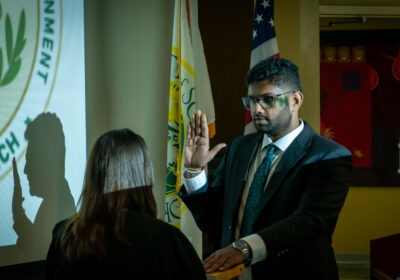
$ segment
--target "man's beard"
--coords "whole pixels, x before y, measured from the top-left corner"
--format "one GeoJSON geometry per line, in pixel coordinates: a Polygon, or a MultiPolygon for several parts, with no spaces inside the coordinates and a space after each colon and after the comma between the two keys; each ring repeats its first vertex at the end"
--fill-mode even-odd
{"type": "Polygon", "coordinates": [[[289,130],[291,125],[292,117],[289,107],[285,107],[279,114],[280,115],[276,116],[271,122],[271,119],[261,114],[254,115],[253,121],[256,128],[258,132],[267,134],[269,137],[273,137],[274,138],[283,136],[285,132],[289,130]],[[260,125],[256,123],[256,118],[266,120],[268,123],[264,125],[260,125]]]}

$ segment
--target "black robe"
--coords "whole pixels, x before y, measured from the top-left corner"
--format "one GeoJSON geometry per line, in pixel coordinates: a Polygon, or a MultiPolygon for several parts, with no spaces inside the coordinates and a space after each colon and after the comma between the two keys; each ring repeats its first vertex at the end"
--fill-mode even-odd
{"type": "Polygon", "coordinates": [[[118,242],[116,244],[106,257],[100,259],[94,258],[79,262],[70,262],[62,252],[60,248],[60,238],[67,220],[61,222],[56,225],[53,231],[53,238],[47,255],[44,279],[69,279],[73,280],[82,279],[192,279],[206,279],[205,273],[201,262],[193,247],[188,240],[179,230],[168,224],[135,211],[128,211],[125,221],[125,237],[129,244],[118,242]]]}

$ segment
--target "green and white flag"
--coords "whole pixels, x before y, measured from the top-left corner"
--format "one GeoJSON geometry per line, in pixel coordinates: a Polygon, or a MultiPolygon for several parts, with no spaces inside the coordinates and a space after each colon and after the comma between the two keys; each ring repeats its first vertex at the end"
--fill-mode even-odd
{"type": "Polygon", "coordinates": [[[198,109],[202,110],[207,116],[209,124],[209,134],[211,139],[215,134],[215,115],[210,83],[198,23],[197,0],[175,0],[175,5],[172,48],[170,82],[170,97],[169,106],[168,129],[167,169],[166,188],[165,221],[181,229],[192,243],[200,256],[202,247],[201,238],[201,234],[194,222],[192,215],[184,204],[179,198],[177,194],[181,185],[181,174],[183,163],[183,149],[186,133],[186,124],[190,119],[193,113],[198,109]]]}

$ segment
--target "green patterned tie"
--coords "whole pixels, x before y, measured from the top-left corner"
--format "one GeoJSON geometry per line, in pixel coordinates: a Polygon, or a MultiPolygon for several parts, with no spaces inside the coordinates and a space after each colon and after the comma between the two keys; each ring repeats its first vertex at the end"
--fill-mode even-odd
{"type": "Polygon", "coordinates": [[[241,228],[240,237],[244,237],[250,235],[252,232],[252,227],[255,220],[259,212],[258,206],[260,201],[261,196],[263,192],[268,173],[272,163],[275,149],[275,146],[271,145],[268,145],[266,155],[262,162],[257,169],[254,176],[251,184],[246,202],[245,208],[243,216],[241,228]]]}

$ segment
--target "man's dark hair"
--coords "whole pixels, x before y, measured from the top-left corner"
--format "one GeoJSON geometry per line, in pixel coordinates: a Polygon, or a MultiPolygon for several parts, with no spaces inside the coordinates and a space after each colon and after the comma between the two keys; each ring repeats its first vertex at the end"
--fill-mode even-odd
{"type": "Polygon", "coordinates": [[[246,82],[248,86],[256,83],[262,81],[268,81],[271,85],[283,88],[283,87],[287,87],[295,91],[302,91],[298,70],[297,66],[287,59],[274,57],[270,57],[261,61],[251,68],[248,73],[246,77],[246,82]]]}

